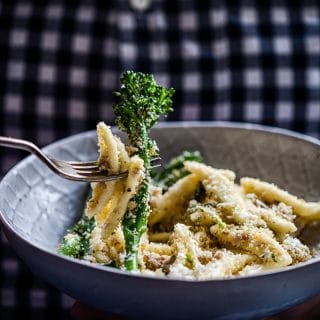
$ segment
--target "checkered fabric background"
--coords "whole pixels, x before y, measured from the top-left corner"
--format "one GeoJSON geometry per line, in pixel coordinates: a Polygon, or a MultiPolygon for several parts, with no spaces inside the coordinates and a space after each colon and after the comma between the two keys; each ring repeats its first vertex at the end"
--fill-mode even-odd
{"type": "MultiPolygon", "coordinates": [[[[320,137],[320,6],[318,1],[299,1],[300,6],[289,0],[249,1],[145,0],[147,8],[143,10],[136,9],[137,0],[109,1],[90,1],[64,2],[44,1],[30,2],[1,1],[0,9],[0,134],[29,139],[42,146],[60,138],[86,130],[92,130],[100,119],[112,124],[114,119],[111,105],[113,101],[112,92],[119,87],[118,79],[122,71],[129,69],[152,73],[161,84],[177,88],[174,100],[175,110],[166,120],[222,120],[258,123],[286,128],[320,137]]],[[[72,299],[41,282],[18,259],[1,234],[0,257],[0,289],[1,319],[17,319],[21,313],[27,318],[62,319],[67,317],[72,299]]],[[[0,154],[0,177],[25,154],[2,148],[0,154]]]]}

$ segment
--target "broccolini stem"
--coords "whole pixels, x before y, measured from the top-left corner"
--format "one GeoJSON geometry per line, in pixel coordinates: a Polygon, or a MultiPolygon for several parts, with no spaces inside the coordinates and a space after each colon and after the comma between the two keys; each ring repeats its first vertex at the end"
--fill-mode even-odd
{"type": "Polygon", "coordinates": [[[161,115],[167,115],[172,109],[172,102],[171,98],[175,89],[167,89],[158,85],[152,75],[139,72],[128,71],[124,72],[120,80],[122,85],[119,91],[114,93],[118,98],[118,102],[113,105],[113,107],[116,117],[115,121],[121,131],[126,132],[132,146],[137,149],[137,153],[144,162],[145,172],[145,178],[141,183],[135,196],[132,200],[134,203],[134,209],[128,209],[122,223],[125,239],[126,255],[124,265],[127,270],[134,270],[138,268],[138,254],[139,244],[141,237],[147,230],[147,220],[150,212],[149,199],[150,167],[150,158],[157,155],[157,148],[156,144],[149,136],[149,132],[152,127],[159,119],[161,115]]]}
{"type": "Polygon", "coordinates": [[[132,214],[126,216],[123,221],[123,228],[125,240],[126,248],[125,268],[128,270],[134,270],[138,269],[138,255],[139,243],[142,235],[146,232],[147,228],[147,222],[150,211],[149,200],[149,189],[148,184],[145,180],[141,185],[139,190],[136,195],[134,200],[137,204],[132,214]]]}

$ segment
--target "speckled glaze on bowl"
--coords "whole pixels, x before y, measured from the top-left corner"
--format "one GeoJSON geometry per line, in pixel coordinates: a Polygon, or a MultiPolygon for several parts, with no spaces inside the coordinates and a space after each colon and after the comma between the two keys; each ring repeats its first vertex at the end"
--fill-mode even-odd
{"type": "MultiPolygon", "coordinates": [[[[198,281],[169,280],[161,278],[143,277],[118,270],[99,266],[58,255],[56,249],[66,231],[81,215],[87,185],[62,179],[52,173],[35,157],[30,156],[13,168],[0,183],[0,207],[3,230],[12,246],[34,273],[38,277],[44,280],[75,298],[101,309],[138,319],[252,319],[275,313],[301,302],[320,293],[320,258],[315,258],[300,265],[259,275],[224,280],[198,281]]],[[[315,139],[283,130],[252,125],[245,125],[225,123],[182,123],[163,124],[153,130],[153,137],[158,141],[163,162],[185,150],[200,150],[207,163],[217,167],[233,169],[239,176],[257,177],[275,183],[291,192],[308,200],[316,201],[320,199],[320,143],[315,139]]],[[[73,136],[53,144],[45,149],[47,153],[62,159],[91,160],[97,158],[96,135],[94,131],[73,136]]]]}

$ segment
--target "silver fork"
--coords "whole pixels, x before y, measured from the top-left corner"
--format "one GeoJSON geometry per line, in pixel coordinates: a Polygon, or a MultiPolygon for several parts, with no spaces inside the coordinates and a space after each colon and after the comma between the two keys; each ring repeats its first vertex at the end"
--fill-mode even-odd
{"type": "MultiPolygon", "coordinates": [[[[0,136],[0,146],[3,146],[12,148],[25,150],[30,152],[35,155],[43,162],[53,171],[60,176],[67,179],[76,181],[93,182],[99,182],[117,180],[121,179],[127,176],[127,172],[123,172],[118,174],[109,174],[108,171],[101,169],[96,161],[82,162],[74,162],[55,159],[51,158],[46,155],[33,143],[29,141],[25,140],[8,137],[0,136]]],[[[152,159],[152,164],[151,168],[154,168],[160,166],[160,164],[156,162],[161,159],[158,157],[152,159]]]]}

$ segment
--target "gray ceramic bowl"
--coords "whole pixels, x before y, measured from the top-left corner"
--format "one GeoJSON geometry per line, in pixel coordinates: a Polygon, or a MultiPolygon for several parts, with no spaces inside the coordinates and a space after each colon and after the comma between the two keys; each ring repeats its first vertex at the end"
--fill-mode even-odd
{"type": "MultiPolygon", "coordinates": [[[[320,259],[316,258],[300,265],[255,276],[213,281],[186,281],[138,276],[114,269],[99,266],[58,255],[56,249],[67,229],[80,217],[84,203],[84,197],[87,185],[64,180],[53,174],[34,157],[30,156],[12,169],[2,181],[0,187],[1,198],[0,202],[1,218],[4,231],[12,246],[34,273],[38,277],[44,280],[75,298],[101,309],[136,318],[171,319],[247,319],[260,317],[281,311],[320,293],[320,259]]],[[[257,126],[221,123],[172,123],[153,129],[153,135],[159,143],[163,162],[184,150],[200,150],[205,158],[206,162],[215,166],[234,170],[238,176],[253,176],[275,183],[291,192],[308,200],[320,200],[320,194],[320,143],[315,139],[282,130],[257,126]]],[[[48,153],[62,159],[84,160],[95,159],[97,155],[96,138],[95,132],[88,132],[71,137],[53,144],[44,150],[48,153]]]]}

